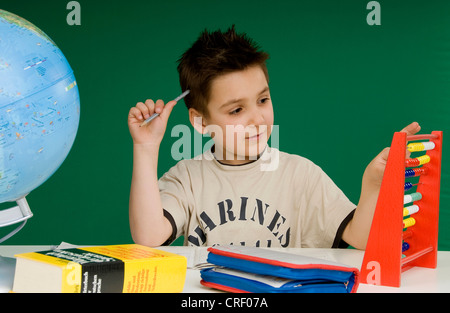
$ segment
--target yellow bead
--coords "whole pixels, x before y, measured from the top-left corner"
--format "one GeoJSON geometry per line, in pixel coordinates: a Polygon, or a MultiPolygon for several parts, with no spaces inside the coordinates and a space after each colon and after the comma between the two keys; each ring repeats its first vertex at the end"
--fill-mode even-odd
{"type": "Polygon", "coordinates": [[[417,158],[419,161],[419,165],[422,165],[428,163],[430,161],[430,157],[428,155],[425,155],[421,156],[417,158]]]}
{"type": "Polygon", "coordinates": [[[421,144],[420,142],[418,143],[411,143],[407,145],[407,147],[408,151],[413,152],[422,151],[424,150],[424,146],[422,142],[421,144]]]}
{"type": "Polygon", "coordinates": [[[415,225],[415,219],[411,217],[409,218],[408,218],[404,220],[403,219],[403,224],[404,228],[407,228],[412,226],[415,225]]]}

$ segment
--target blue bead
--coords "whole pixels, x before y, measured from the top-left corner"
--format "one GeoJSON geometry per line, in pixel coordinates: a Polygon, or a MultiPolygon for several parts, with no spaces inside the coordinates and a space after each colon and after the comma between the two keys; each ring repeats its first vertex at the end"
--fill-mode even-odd
{"type": "Polygon", "coordinates": [[[402,252],[407,251],[410,247],[410,246],[407,242],[403,242],[402,247],[402,252]]]}
{"type": "Polygon", "coordinates": [[[413,187],[412,183],[408,182],[406,182],[404,188],[405,192],[406,191],[412,188],[413,187]]]}
{"type": "Polygon", "coordinates": [[[414,170],[410,169],[407,169],[405,172],[405,177],[414,177],[415,175],[415,174],[414,170]]]}

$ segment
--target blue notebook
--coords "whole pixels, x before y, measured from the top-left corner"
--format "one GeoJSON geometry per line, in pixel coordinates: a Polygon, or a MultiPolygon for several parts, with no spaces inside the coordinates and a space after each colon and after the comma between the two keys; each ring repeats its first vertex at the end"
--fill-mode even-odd
{"type": "Polygon", "coordinates": [[[229,246],[216,246],[208,249],[209,253],[207,261],[215,266],[201,271],[202,284],[209,287],[231,292],[244,292],[267,293],[271,292],[298,293],[318,292],[323,293],[347,293],[356,292],[359,282],[359,270],[345,265],[320,259],[266,249],[251,247],[229,246]]]}

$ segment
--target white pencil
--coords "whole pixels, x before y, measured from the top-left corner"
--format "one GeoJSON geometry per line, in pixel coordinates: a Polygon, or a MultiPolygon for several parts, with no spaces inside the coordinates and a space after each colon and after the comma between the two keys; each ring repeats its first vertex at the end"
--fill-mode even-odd
{"type": "MultiPolygon", "coordinates": [[[[155,118],[160,115],[158,114],[160,113],[155,113],[152,115],[143,122],[140,126],[140,127],[144,126],[149,123],[155,118]]],[[[174,101],[178,102],[179,101],[189,94],[190,90],[187,90],[172,101],[174,101]]]]}

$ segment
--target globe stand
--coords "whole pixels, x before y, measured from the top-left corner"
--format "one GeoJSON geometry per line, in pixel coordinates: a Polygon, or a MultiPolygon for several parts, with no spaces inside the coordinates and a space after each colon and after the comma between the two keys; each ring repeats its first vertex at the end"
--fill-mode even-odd
{"type": "Polygon", "coordinates": [[[24,197],[17,200],[16,202],[18,205],[14,207],[0,211],[0,227],[3,227],[18,223],[26,220],[33,216],[33,215],[27,202],[25,197],[24,197]]]}
{"type": "MultiPolygon", "coordinates": [[[[25,197],[16,200],[17,206],[4,210],[0,211],[0,227],[3,227],[11,225],[22,222],[22,225],[17,228],[12,232],[6,236],[1,239],[0,238],[0,242],[4,241],[8,239],[19,231],[23,227],[27,220],[33,216],[29,206],[25,197]]],[[[0,256],[0,293],[8,292],[12,290],[15,268],[16,262],[15,258],[5,257],[0,256]]]]}

